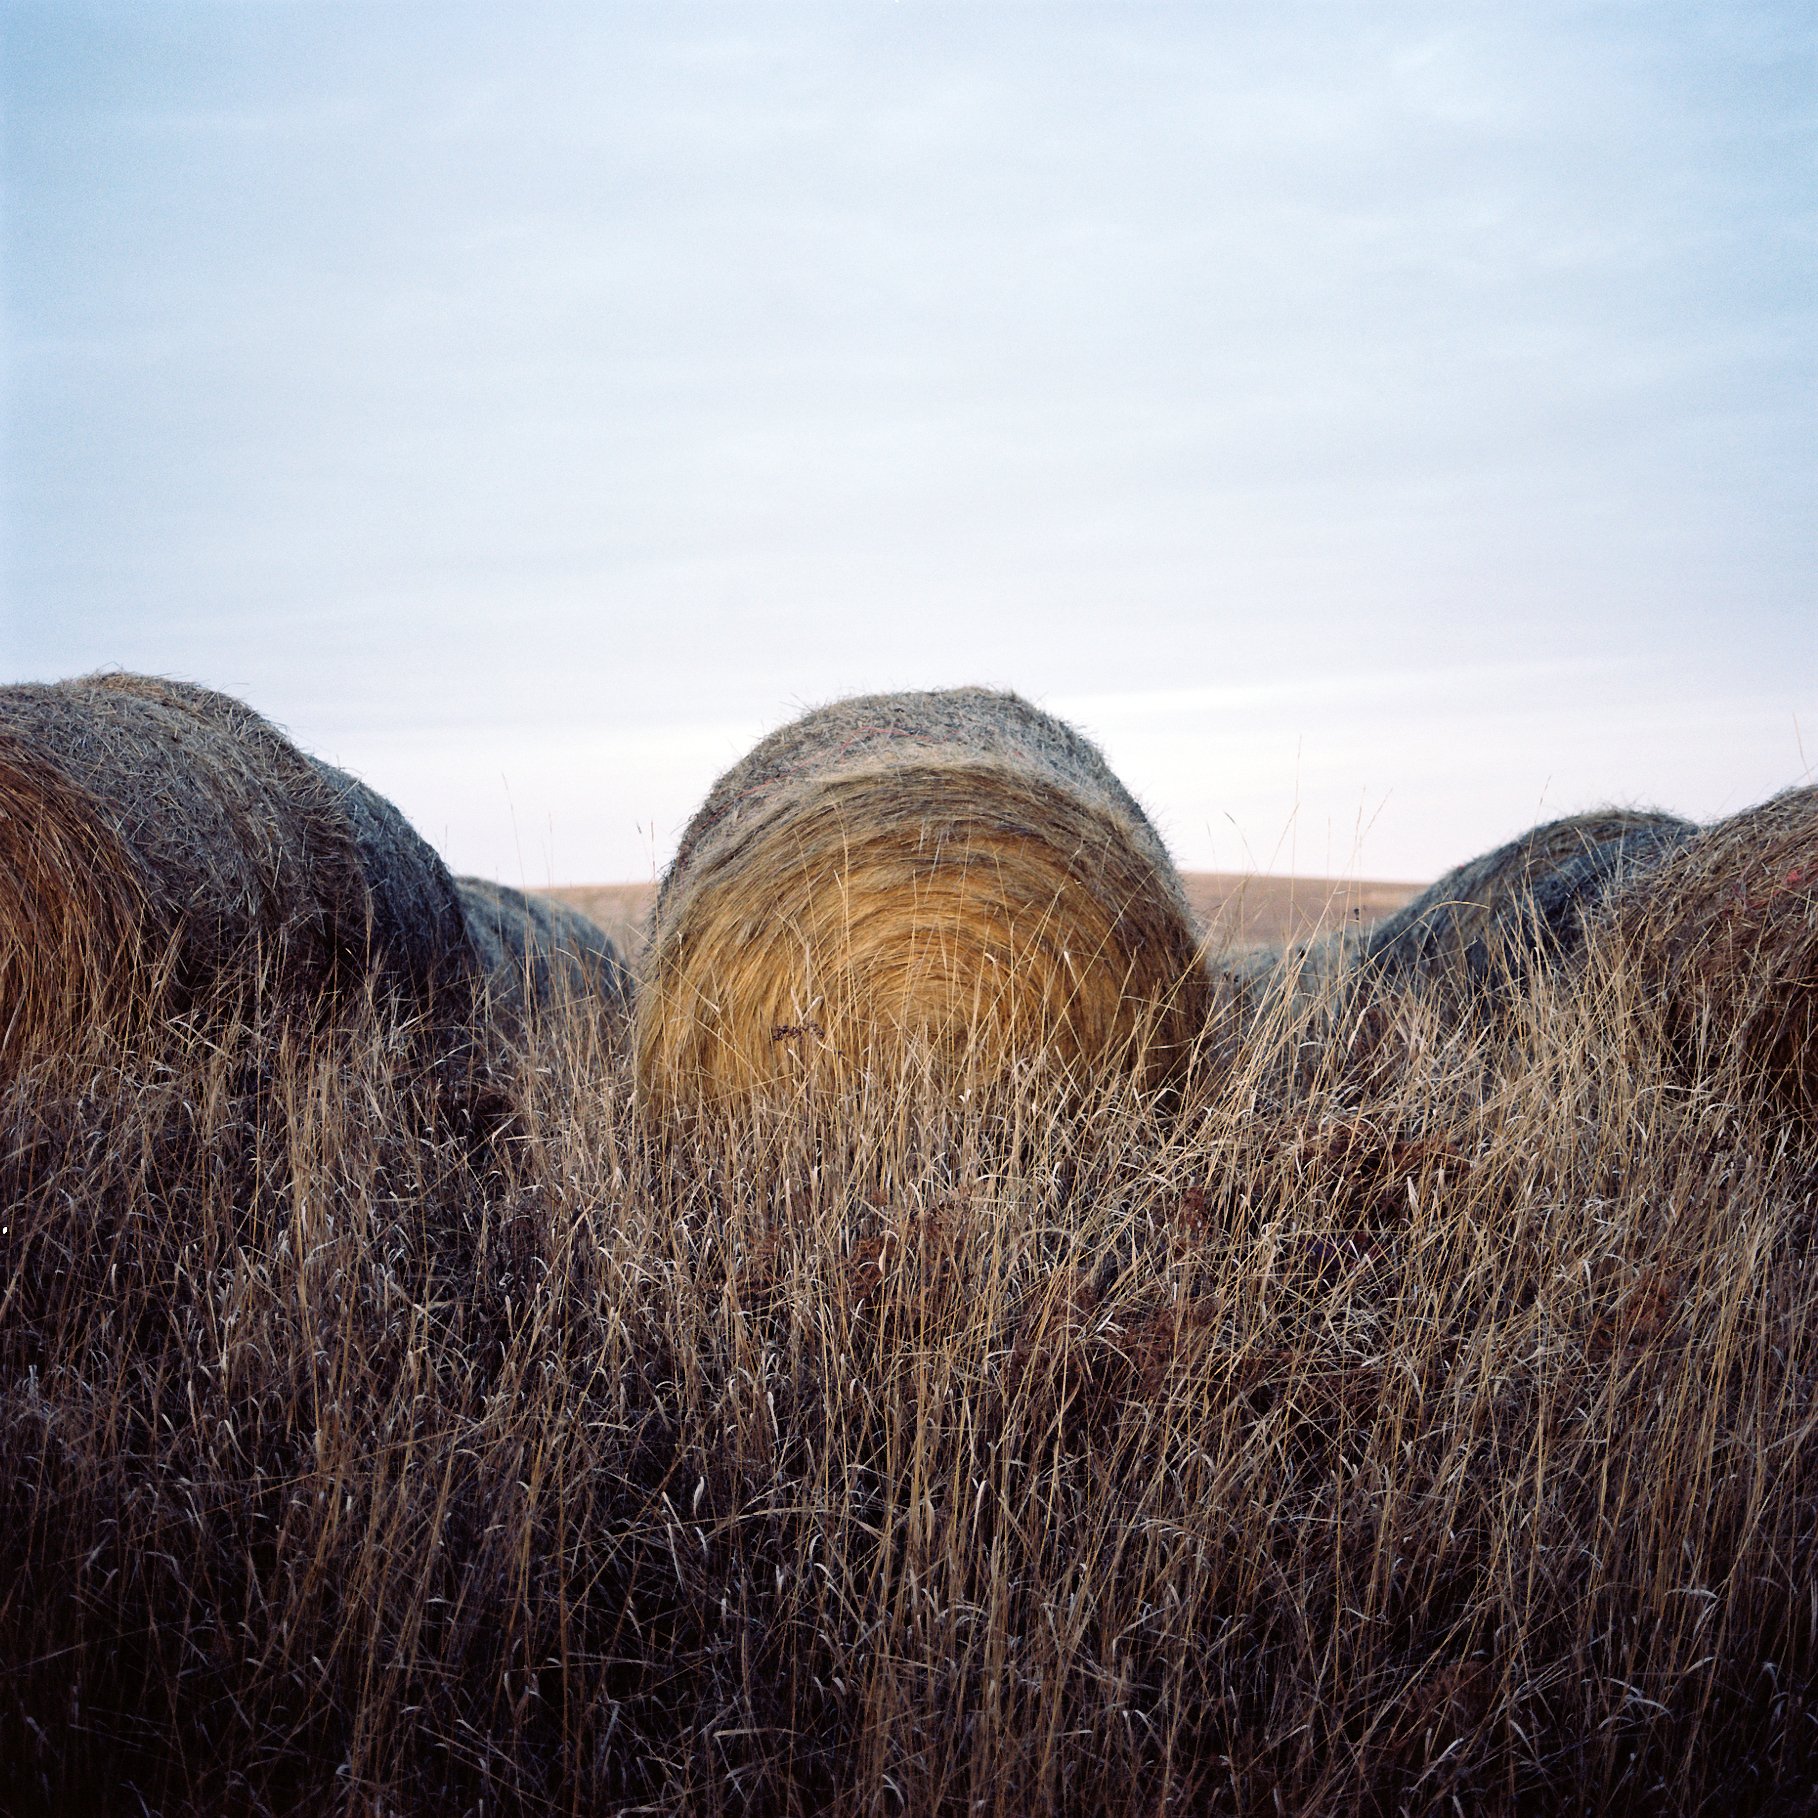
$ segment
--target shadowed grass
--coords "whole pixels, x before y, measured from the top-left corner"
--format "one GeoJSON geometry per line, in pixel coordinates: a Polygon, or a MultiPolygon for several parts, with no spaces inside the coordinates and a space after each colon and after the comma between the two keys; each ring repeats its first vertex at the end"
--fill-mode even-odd
{"type": "Polygon", "coordinates": [[[1275,988],[1167,1104],[1122,1083],[1085,1095],[1045,1070],[933,1098],[909,1075],[852,1077],[787,1109],[755,1105],[664,1132],[642,1124],[612,1027],[567,1018],[475,1077],[425,1073],[411,1028],[378,1013],[305,1038],[214,1013],[120,1050],[101,1041],[14,1082],[6,1101],[0,1301],[0,1802],[18,1810],[460,1812],[1802,1811],[1812,1804],[1818,1436],[1812,1160],[1726,1062],[1685,1083],[1619,953],[1596,947],[1572,988],[1544,979],[1483,1027],[1393,993],[1361,1006],[1275,988]]]}

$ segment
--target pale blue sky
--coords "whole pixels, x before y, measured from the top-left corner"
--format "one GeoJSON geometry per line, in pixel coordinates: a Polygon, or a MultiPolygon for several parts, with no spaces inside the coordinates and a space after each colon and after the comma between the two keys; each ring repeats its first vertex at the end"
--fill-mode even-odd
{"type": "Polygon", "coordinates": [[[228,687],[396,796],[457,864],[532,882],[648,875],[721,765],[800,705],[861,688],[985,681],[1019,688],[1094,730],[1189,865],[1425,876],[1545,814],[1616,798],[1713,815],[1801,778],[1818,759],[1817,36],[1807,5],[1011,4],[1007,0],[485,5],[58,2],[0,7],[5,145],[5,673],[38,678],[120,663],[228,687]]]}

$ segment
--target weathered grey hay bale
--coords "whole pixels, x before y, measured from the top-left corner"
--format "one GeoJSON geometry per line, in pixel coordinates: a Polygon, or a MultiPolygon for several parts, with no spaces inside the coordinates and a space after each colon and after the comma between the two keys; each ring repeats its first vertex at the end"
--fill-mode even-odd
{"type": "Polygon", "coordinates": [[[1154,828],[1087,739],[1013,694],[971,689],[859,697],[817,710],[768,737],[718,782],[688,828],[658,895],[634,1025],[640,1086],[652,1103],[688,1106],[726,1102],[812,1078],[909,1067],[945,1082],[994,1078],[1042,1063],[1080,1080],[1112,1067],[1160,1081],[1184,1061],[1205,1014],[1206,985],[1192,919],[1178,877],[1154,828]]]}
{"type": "Polygon", "coordinates": [[[74,681],[0,689],[0,995],[8,1013],[4,1045],[109,1012],[152,989],[183,999],[255,971],[276,991],[305,995],[368,977],[424,996],[467,975],[472,965],[455,887],[443,864],[390,804],[344,773],[307,757],[252,710],[222,694],[158,678],[105,674],[74,681]]]}
{"type": "Polygon", "coordinates": [[[1818,1125],[1818,788],[1794,789],[1695,834],[1655,869],[1614,891],[1596,922],[1599,934],[1613,941],[1658,1015],[1670,1042],[1697,1073],[1722,1064],[1734,1065],[1774,1103],[1808,1126],[1818,1125]]]}
{"type": "Polygon", "coordinates": [[[1664,813],[1610,808],[1548,822],[1446,874],[1428,890],[1351,945],[1355,965],[1379,981],[1471,994],[1563,962],[1580,948],[1586,918],[1624,879],[1646,873],[1697,831],[1692,824],[1664,813]]]}
{"type": "Polygon", "coordinates": [[[462,877],[455,881],[469,941],[495,1006],[517,1016],[591,1001],[610,1014],[622,1013],[630,1004],[630,979],[614,943],[596,924],[578,910],[555,899],[476,878],[462,877]]]}
{"type": "Polygon", "coordinates": [[[1447,1021],[1472,1025],[1492,1020],[1535,978],[1573,963],[1601,903],[1626,879],[1643,875],[1696,831],[1692,824],[1661,813],[1610,808],[1548,822],[1459,867],[1371,928],[1329,933],[1282,951],[1216,955],[1211,968],[1218,999],[1213,1043],[1291,1044],[1301,1068],[1340,1066],[1384,1077],[1396,1064],[1388,1038],[1398,995],[1416,997],[1447,1021]]]}

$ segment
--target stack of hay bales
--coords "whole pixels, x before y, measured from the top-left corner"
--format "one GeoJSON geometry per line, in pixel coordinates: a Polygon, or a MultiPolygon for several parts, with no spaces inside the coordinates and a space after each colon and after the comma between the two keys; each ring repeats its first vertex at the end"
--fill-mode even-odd
{"type": "Polygon", "coordinates": [[[477,940],[448,869],[391,804],[343,772],[307,756],[255,712],[221,693],[158,678],[106,673],[77,681],[0,688],[0,999],[6,1018],[0,1048],[7,1056],[138,1009],[183,1007],[225,987],[256,987],[286,1004],[305,1008],[351,986],[371,987],[451,1023],[469,1018],[493,924],[477,940]]]}
{"type": "Polygon", "coordinates": [[[1597,916],[1598,932],[1631,969],[1669,1046],[1694,1077],[1718,1068],[1734,1070],[1776,1114],[1818,1128],[1818,788],[1793,789],[1686,838],[1656,867],[1613,890],[1597,916]]]}
{"type": "Polygon", "coordinates": [[[1412,989],[1465,1016],[1490,1015],[1525,985],[1543,975],[1579,980],[1593,946],[1624,969],[1643,1001],[1648,1019],[1692,1079],[1727,1068],[1780,1117],[1818,1127],[1818,789],[1803,787],[1704,829],[1668,814],[1612,809],[1550,822],[1458,868],[1360,939],[1304,956],[1303,976],[1315,976],[1343,1010],[1368,1006],[1383,987],[1412,989]]]}
{"type": "Polygon", "coordinates": [[[1587,919],[1624,879],[1644,874],[1695,833],[1693,824],[1660,812],[1609,808],[1547,822],[1452,871],[1353,945],[1351,962],[1374,982],[1435,989],[1455,1000],[1487,998],[1537,972],[1557,967],[1581,950],[1587,919]]]}
{"type": "Polygon", "coordinates": [[[1582,948],[1587,920],[1617,881],[1645,870],[1695,831],[1691,824],[1657,812],[1608,808],[1545,823],[1449,872],[1401,908],[1364,931],[1335,931],[1290,948],[1220,956],[1214,967],[1227,1027],[1267,1047],[1293,1042],[1300,1068],[1340,1049],[1381,1067],[1378,1045],[1389,998],[1404,993],[1423,999],[1450,1021],[1492,1018],[1531,980],[1564,964],[1582,948]]]}
{"type": "Polygon", "coordinates": [[[591,1002],[615,1017],[628,1009],[631,997],[630,977],[612,940],[581,911],[545,895],[529,893],[483,879],[464,877],[454,879],[468,938],[495,1012],[519,1026],[533,1012],[557,1011],[591,1002]]]}
{"type": "Polygon", "coordinates": [[[718,781],[690,824],[657,896],[634,1024],[638,1077],[648,1103],[687,1109],[792,1092],[802,1081],[902,1074],[952,1087],[1039,1071],[1082,1084],[1109,1071],[1162,1082],[1185,1062],[1205,1017],[1207,990],[1194,924],[1179,879],[1153,826],[1085,737],[1013,694],[970,689],[857,697],[814,711],[770,736],[718,781]]]}

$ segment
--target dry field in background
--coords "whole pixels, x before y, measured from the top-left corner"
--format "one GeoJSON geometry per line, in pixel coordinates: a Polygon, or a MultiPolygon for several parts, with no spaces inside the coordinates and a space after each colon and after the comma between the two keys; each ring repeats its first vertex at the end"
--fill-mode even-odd
{"type": "MultiPolygon", "coordinates": [[[[1188,872],[1181,878],[1195,913],[1207,927],[1214,947],[1237,950],[1282,946],[1342,926],[1364,926],[1400,908],[1424,886],[1412,883],[1202,872],[1188,872]]],[[[576,907],[597,922],[629,956],[635,956],[642,943],[644,925],[657,891],[653,884],[569,885],[545,892],[576,907]]]]}

